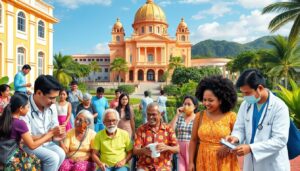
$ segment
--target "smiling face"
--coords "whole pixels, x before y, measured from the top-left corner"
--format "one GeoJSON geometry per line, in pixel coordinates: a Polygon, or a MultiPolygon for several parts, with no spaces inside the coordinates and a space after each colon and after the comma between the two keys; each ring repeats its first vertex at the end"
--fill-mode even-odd
{"type": "Polygon", "coordinates": [[[5,91],[1,92],[1,96],[5,98],[9,96],[10,94],[10,88],[8,86],[5,91]]]}
{"type": "Polygon", "coordinates": [[[203,100],[202,102],[203,104],[206,108],[208,112],[212,113],[220,110],[220,101],[214,94],[211,90],[205,90],[203,96],[203,100]]]}
{"type": "Polygon", "coordinates": [[[149,125],[153,127],[159,125],[161,121],[161,115],[159,111],[159,107],[157,106],[149,106],[147,109],[147,118],[149,125]]]}
{"type": "Polygon", "coordinates": [[[127,105],[129,100],[127,96],[123,96],[121,100],[121,102],[122,106],[126,106],[127,105]]]}
{"type": "Polygon", "coordinates": [[[116,116],[113,112],[109,112],[111,113],[107,113],[105,116],[104,121],[104,125],[106,126],[106,130],[110,133],[114,133],[117,129],[118,122],[118,118],[116,116]]]}
{"type": "Polygon", "coordinates": [[[53,104],[56,102],[56,98],[59,94],[59,91],[53,90],[49,91],[51,92],[47,94],[42,94],[44,93],[40,90],[36,90],[38,91],[35,93],[36,99],[37,97],[37,102],[35,101],[36,104],[40,104],[40,106],[47,108],[48,108],[53,104]]]}
{"type": "Polygon", "coordinates": [[[68,96],[67,97],[67,92],[65,91],[61,91],[59,95],[59,98],[64,101],[66,100],[68,96]]]}

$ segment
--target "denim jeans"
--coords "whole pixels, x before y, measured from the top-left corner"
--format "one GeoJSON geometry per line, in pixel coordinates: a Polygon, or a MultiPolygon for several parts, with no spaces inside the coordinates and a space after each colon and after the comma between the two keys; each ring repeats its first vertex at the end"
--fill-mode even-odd
{"type": "Polygon", "coordinates": [[[66,156],[64,150],[54,143],[52,142],[51,142],[46,145],[42,146],[41,146],[33,150],[31,150],[27,147],[25,145],[24,150],[28,153],[32,153],[34,154],[41,160],[42,164],[42,170],[47,171],[57,171],[64,160],[66,156]]]}
{"type": "MultiPolygon", "coordinates": [[[[107,166],[106,171],[129,171],[129,168],[125,166],[119,168],[115,167],[108,167],[107,166]]],[[[101,171],[99,168],[97,171],[101,171]]]]}

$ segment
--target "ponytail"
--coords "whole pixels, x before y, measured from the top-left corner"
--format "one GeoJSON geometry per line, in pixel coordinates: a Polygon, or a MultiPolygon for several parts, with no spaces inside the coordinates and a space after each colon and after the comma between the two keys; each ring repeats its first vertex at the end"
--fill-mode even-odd
{"type": "Polygon", "coordinates": [[[8,138],[10,136],[12,127],[12,122],[13,118],[12,117],[11,104],[8,104],[4,109],[4,110],[0,118],[0,138],[8,138]]]}

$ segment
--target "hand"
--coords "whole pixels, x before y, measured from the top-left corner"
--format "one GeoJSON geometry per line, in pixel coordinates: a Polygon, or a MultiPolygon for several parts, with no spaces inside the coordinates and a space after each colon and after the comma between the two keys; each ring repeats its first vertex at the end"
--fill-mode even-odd
{"type": "Polygon", "coordinates": [[[101,171],[105,171],[106,169],[106,164],[101,162],[100,161],[100,165],[98,165],[98,166],[101,171]]]}
{"type": "Polygon", "coordinates": [[[31,95],[32,93],[32,92],[28,90],[26,93],[28,94],[26,95],[31,95]]]}
{"type": "Polygon", "coordinates": [[[64,125],[59,125],[61,126],[57,126],[54,128],[53,129],[54,136],[61,136],[63,133],[64,135],[66,130],[64,125]]]}
{"type": "Polygon", "coordinates": [[[225,140],[226,138],[226,142],[227,141],[232,144],[234,144],[239,143],[239,139],[233,136],[226,136],[225,140]]]}
{"type": "Polygon", "coordinates": [[[27,83],[26,85],[25,83],[25,87],[31,87],[31,83],[27,83]]]}
{"type": "Polygon", "coordinates": [[[184,109],[184,107],[179,107],[179,109],[178,107],[176,111],[178,112],[175,114],[180,115],[178,114],[183,113],[184,109]]]}
{"type": "Polygon", "coordinates": [[[195,167],[194,162],[190,163],[189,163],[188,167],[188,171],[195,171],[195,167]]]}
{"type": "Polygon", "coordinates": [[[230,148],[229,150],[226,146],[222,146],[218,149],[217,154],[218,158],[222,159],[225,158],[230,152],[230,148]]]}
{"type": "Polygon", "coordinates": [[[237,148],[232,151],[237,154],[239,156],[244,156],[250,153],[251,151],[250,145],[246,144],[244,144],[237,147],[237,148]]]}
{"type": "Polygon", "coordinates": [[[149,147],[143,147],[145,148],[141,148],[142,155],[143,154],[147,156],[151,157],[151,153],[152,153],[149,147]]]}
{"type": "Polygon", "coordinates": [[[158,143],[156,146],[157,153],[158,151],[159,153],[162,152],[169,150],[169,146],[168,146],[163,143],[158,143]]]}
{"type": "Polygon", "coordinates": [[[115,167],[119,168],[124,166],[126,163],[126,159],[124,159],[120,161],[115,164],[115,167]]]}

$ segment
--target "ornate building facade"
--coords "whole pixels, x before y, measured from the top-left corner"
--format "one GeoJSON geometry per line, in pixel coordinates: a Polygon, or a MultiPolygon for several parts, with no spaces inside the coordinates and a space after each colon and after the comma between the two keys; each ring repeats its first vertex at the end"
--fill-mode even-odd
{"type": "Polygon", "coordinates": [[[1,0],[0,3],[0,77],[5,76],[9,76],[11,83],[15,74],[21,69],[24,64],[28,64],[32,67],[30,74],[26,77],[28,82],[33,83],[37,76],[41,74],[53,74],[53,24],[59,21],[53,17],[53,7],[41,0],[1,0]]]}
{"type": "MultiPolygon", "coordinates": [[[[129,67],[129,72],[121,74],[121,80],[125,82],[159,82],[164,74],[167,70],[170,58],[173,57],[178,56],[182,57],[183,64],[187,67],[191,66],[191,50],[190,33],[187,25],[184,21],[184,19],[179,20],[179,24],[176,33],[176,38],[172,39],[168,34],[168,26],[167,19],[163,10],[152,0],[147,0],[145,4],[137,10],[132,26],[133,28],[133,32],[129,38],[125,38],[125,31],[119,18],[117,20],[112,29],[112,39],[109,44],[110,54],[110,61],[113,61],[115,58],[120,57],[125,58],[129,67]]],[[[117,73],[111,71],[110,77],[110,81],[117,81],[117,73]]]]}

